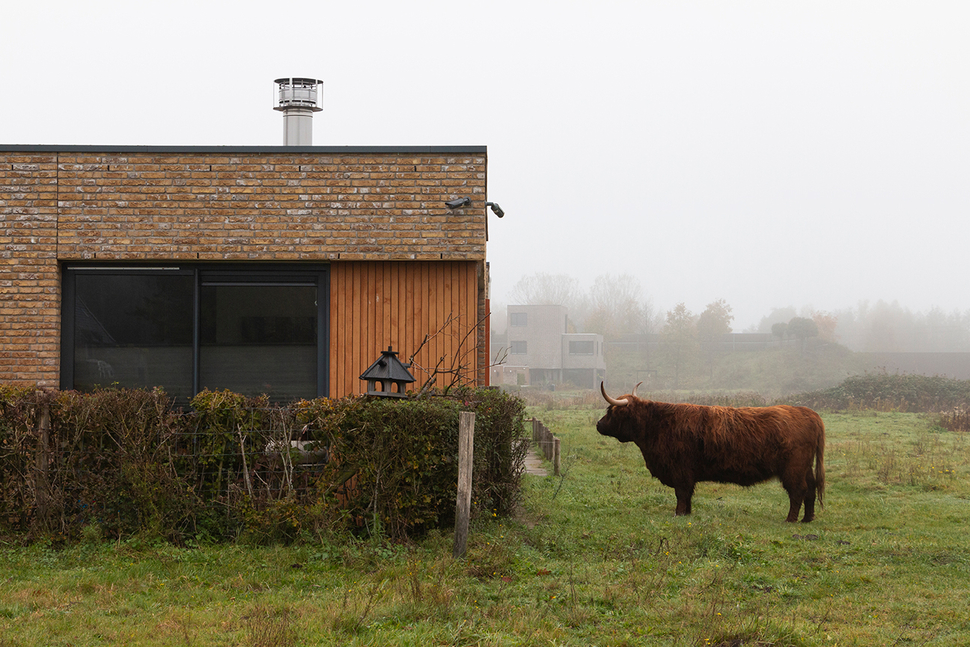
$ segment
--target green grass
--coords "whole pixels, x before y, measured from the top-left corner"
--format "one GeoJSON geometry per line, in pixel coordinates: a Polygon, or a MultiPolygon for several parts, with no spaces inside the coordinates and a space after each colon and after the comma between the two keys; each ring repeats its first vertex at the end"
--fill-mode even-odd
{"type": "Polygon", "coordinates": [[[435,533],[412,546],[336,537],[307,538],[297,546],[264,548],[231,544],[187,550],[161,545],[88,543],[60,551],[40,544],[25,549],[0,545],[0,647],[36,645],[584,645],[970,645],[970,532],[970,436],[933,427],[930,418],[915,414],[866,412],[827,414],[827,504],[812,524],[784,524],[788,498],[777,482],[746,488],[708,483],[698,485],[692,517],[673,518],[674,494],[649,476],[635,447],[599,436],[592,427],[604,409],[598,405],[534,411],[562,440],[562,477],[527,477],[524,509],[513,519],[479,519],[472,528],[467,559],[451,559],[451,532],[435,533]]]}

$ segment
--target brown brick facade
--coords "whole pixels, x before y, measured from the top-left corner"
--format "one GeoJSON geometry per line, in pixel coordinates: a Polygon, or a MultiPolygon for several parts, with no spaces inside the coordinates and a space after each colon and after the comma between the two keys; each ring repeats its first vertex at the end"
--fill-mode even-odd
{"type": "MultiPolygon", "coordinates": [[[[479,269],[461,276],[474,276],[477,307],[474,320],[484,319],[486,156],[484,147],[448,148],[185,148],[0,146],[0,381],[27,381],[56,388],[59,374],[60,266],[74,261],[233,261],[318,262],[373,261],[468,262],[479,269]],[[461,196],[472,198],[470,207],[452,211],[443,202],[461,196]]],[[[485,375],[484,366],[479,355],[478,375],[485,375]]],[[[482,332],[479,346],[487,347],[482,332]]]]}
{"type": "Polygon", "coordinates": [[[35,381],[42,385],[57,384],[59,344],[59,276],[57,267],[57,168],[56,155],[0,154],[0,380],[35,381]]]}

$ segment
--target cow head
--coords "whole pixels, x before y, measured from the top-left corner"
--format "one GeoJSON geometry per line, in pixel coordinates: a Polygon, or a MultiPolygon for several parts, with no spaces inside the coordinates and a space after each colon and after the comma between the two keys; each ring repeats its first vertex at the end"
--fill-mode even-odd
{"type": "Polygon", "coordinates": [[[605,415],[597,422],[596,429],[602,435],[613,437],[622,442],[630,442],[634,440],[636,431],[635,416],[632,410],[636,408],[635,403],[639,402],[636,392],[642,382],[637,384],[632,393],[617,399],[608,395],[605,390],[605,385],[601,381],[601,392],[604,398],[610,405],[605,415]]]}

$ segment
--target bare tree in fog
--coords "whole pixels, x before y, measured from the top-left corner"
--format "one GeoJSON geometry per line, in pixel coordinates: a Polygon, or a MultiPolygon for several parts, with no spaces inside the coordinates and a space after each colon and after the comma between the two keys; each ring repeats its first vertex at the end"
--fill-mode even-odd
{"type": "Polygon", "coordinates": [[[933,308],[924,317],[924,326],[926,330],[926,341],[928,350],[948,350],[953,351],[970,349],[970,311],[962,313],[955,311],[948,314],[940,308],[933,308]]]}
{"type": "Polygon", "coordinates": [[[509,296],[510,303],[517,305],[558,305],[570,308],[576,306],[582,301],[582,295],[578,280],[567,275],[561,274],[548,274],[540,272],[529,276],[522,277],[513,288],[509,296]]]}
{"type": "Polygon", "coordinates": [[[888,303],[880,300],[874,304],[861,300],[855,309],[849,309],[838,313],[837,331],[840,341],[852,350],[866,352],[970,352],[970,312],[953,311],[949,314],[938,308],[933,308],[927,313],[914,312],[902,306],[897,302],[888,303]]]}
{"type": "Polygon", "coordinates": [[[639,281],[629,274],[597,276],[588,293],[584,294],[577,279],[563,274],[547,274],[542,272],[520,278],[509,295],[510,303],[518,305],[561,305],[567,308],[570,320],[576,324],[579,330],[600,333],[609,339],[628,334],[643,334],[658,328],[651,303],[644,295],[639,281]]]}
{"type": "Polygon", "coordinates": [[[601,275],[596,278],[587,298],[584,325],[585,331],[601,333],[606,339],[615,339],[619,336],[633,334],[644,334],[651,331],[653,324],[653,309],[649,301],[645,299],[639,280],[629,274],[615,275],[601,275]]]}

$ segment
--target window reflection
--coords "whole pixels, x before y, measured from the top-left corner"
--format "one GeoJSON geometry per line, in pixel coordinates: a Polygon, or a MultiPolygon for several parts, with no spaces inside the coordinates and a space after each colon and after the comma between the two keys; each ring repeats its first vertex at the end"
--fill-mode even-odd
{"type": "Polygon", "coordinates": [[[63,387],[87,391],[100,387],[150,388],[158,386],[183,404],[199,389],[229,390],[246,395],[268,394],[273,402],[317,397],[326,361],[318,344],[319,295],[325,295],[325,274],[320,270],[225,269],[183,268],[67,268],[65,275],[65,343],[62,359],[66,368],[63,387]]]}
{"type": "Polygon", "coordinates": [[[74,388],[87,391],[100,386],[116,385],[129,388],[151,388],[158,385],[174,397],[190,397],[192,388],[192,305],[194,281],[192,275],[167,273],[154,275],[130,275],[78,274],[75,285],[74,364],[74,388]]]}
{"type": "Polygon", "coordinates": [[[317,350],[316,286],[240,285],[202,286],[202,303],[200,375],[202,388],[225,389],[248,395],[268,394],[275,400],[284,400],[316,397],[317,350]]]}

